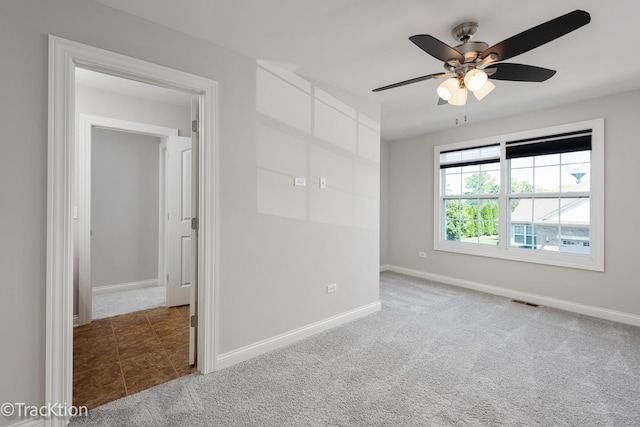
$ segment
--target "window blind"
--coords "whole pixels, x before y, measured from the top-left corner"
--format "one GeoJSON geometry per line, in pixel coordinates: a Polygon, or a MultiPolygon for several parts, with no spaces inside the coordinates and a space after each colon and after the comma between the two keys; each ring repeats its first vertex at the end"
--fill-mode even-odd
{"type": "Polygon", "coordinates": [[[500,154],[500,144],[493,144],[495,145],[480,146],[467,149],[443,151],[440,154],[440,168],[442,169],[456,167],[476,165],[499,162],[500,154]]]}
{"type": "Polygon", "coordinates": [[[591,130],[580,131],[546,136],[541,138],[535,138],[520,140],[506,142],[506,159],[526,157],[550,154],[566,153],[580,151],[591,150],[591,130]]]}

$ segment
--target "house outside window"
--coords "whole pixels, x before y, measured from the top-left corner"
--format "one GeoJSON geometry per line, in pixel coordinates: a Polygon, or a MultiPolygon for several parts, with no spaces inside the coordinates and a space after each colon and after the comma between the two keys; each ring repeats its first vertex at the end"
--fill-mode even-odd
{"type": "Polygon", "coordinates": [[[512,222],[512,246],[517,247],[517,246],[524,247],[533,247],[534,243],[533,229],[532,225],[526,224],[516,224],[512,222]]]}
{"type": "Polygon", "coordinates": [[[466,142],[435,147],[435,200],[434,249],[439,250],[603,271],[604,265],[603,234],[604,166],[604,119],[583,122],[466,142]]]}

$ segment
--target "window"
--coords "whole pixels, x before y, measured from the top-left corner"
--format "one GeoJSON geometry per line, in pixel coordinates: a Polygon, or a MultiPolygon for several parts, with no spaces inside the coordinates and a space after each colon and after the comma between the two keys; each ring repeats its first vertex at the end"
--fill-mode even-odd
{"type": "Polygon", "coordinates": [[[440,167],[442,171],[442,187],[445,221],[445,240],[494,245],[498,243],[498,195],[500,191],[500,145],[495,145],[481,147],[476,147],[464,150],[444,151],[440,153],[440,167]]]}
{"type": "Polygon", "coordinates": [[[456,252],[603,271],[603,202],[604,198],[603,141],[604,119],[590,121],[468,142],[435,147],[435,198],[436,206],[434,242],[435,249],[456,252]]]}
{"type": "Polygon", "coordinates": [[[531,247],[536,244],[534,243],[533,228],[531,225],[521,225],[516,224],[512,225],[513,233],[512,232],[514,246],[518,245],[521,247],[531,247]]]}

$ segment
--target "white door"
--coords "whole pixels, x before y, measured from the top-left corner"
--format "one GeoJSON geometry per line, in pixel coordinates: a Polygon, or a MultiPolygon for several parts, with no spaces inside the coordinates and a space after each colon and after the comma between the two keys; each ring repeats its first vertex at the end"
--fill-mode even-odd
{"type": "Polygon", "coordinates": [[[166,191],[167,207],[167,256],[166,260],[167,270],[167,306],[170,307],[190,304],[192,265],[192,231],[191,227],[192,205],[192,138],[186,137],[172,136],[167,139],[167,157],[166,162],[167,170],[166,191]]]}

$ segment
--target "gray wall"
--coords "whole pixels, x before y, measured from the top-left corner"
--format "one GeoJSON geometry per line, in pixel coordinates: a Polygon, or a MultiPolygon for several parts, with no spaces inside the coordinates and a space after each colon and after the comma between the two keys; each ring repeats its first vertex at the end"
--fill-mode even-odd
{"type": "MultiPolygon", "coordinates": [[[[85,0],[5,0],[0,3],[0,52],[5,59],[0,82],[0,118],[4,132],[3,153],[0,157],[0,237],[0,268],[4,285],[0,287],[0,333],[5,351],[0,352],[0,401],[44,405],[45,388],[45,307],[47,180],[47,87],[48,33],[210,78],[219,82],[218,123],[219,161],[218,180],[218,253],[217,266],[219,283],[217,321],[219,352],[224,353],[377,301],[378,291],[379,231],[374,229],[258,213],[258,177],[256,139],[258,122],[267,121],[256,110],[256,60],[85,0]],[[329,296],[325,292],[325,284],[338,283],[338,292],[329,296]]],[[[374,120],[379,121],[379,106],[343,96],[351,106],[374,120]]],[[[359,177],[359,187],[379,187],[379,170],[374,163],[366,163],[373,172],[359,177]]],[[[378,196],[370,198],[376,225],[379,220],[378,196]]],[[[328,174],[334,165],[344,163],[335,159],[320,168],[328,174]]],[[[292,133],[297,131],[271,121],[273,125],[292,133]]],[[[309,143],[314,137],[296,134],[309,143]]],[[[0,417],[0,426],[12,422],[0,417]]]]}
{"type": "MultiPolygon", "coordinates": [[[[190,124],[191,118],[190,108],[158,101],[153,101],[123,94],[111,92],[94,87],[88,87],[77,84],[75,93],[76,111],[76,118],[83,114],[121,120],[131,122],[177,129],[180,135],[191,136],[190,124]]],[[[78,265],[77,262],[74,266],[74,314],[78,314],[78,265]]],[[[77,260],[77,241],[74,250],[74,256],[77,260]]]]}
{"type": "Polygon", "coordinates": [[[623,312],[640,315],[640,288],[637,284],[638,243],[640,239],[640,228],[636,226],[640,203],[636,188],[638,161],[640,154],[638,139],[640,128],[637,113],[640,109],[640,91],[628,93],[482,123],[464,125],[448,130],[398,141],[390,142],[390,170],[389,191],[390,227],[389,264],[441,275],[623,312]],[[605,273],[450,253],[433,250],[434,193],[433,176],[433,146],[591,119],[605,117],[605,273]],[[418,257],[418,250],[427,252],[427,259],[418,257]]]}
{"type": "Polygon", "coordinates": [[[380,231],[380,265],[382,266],[389,263],[389,184],[390,179],[389,174],[389,143],[386,141],[381,141],[380,146],[380,231]]]}
{"type": "Polygon", "coordinates": [[[191,136],[190,125],[191,119],[190,108],[161,102],[153,101],[111,92],[91,87],[76,86],[76,114],[85,114],[122,120],[145,124],[178,129],[181,136],[191,136]]]}
{"type": "Polygon", "coordinates": [[[159,168],[159,150],[160,138],[149,136],[104,129],[92,129],[92,179],[91,183],[92,199],[91,206],[92,212],[91,265],[93,287],[115,285],[140,281],[157,280],[158,272],[159,168]]]}

